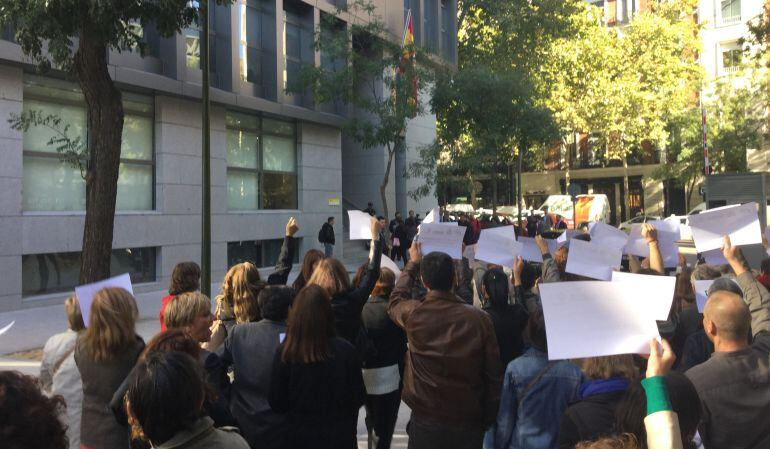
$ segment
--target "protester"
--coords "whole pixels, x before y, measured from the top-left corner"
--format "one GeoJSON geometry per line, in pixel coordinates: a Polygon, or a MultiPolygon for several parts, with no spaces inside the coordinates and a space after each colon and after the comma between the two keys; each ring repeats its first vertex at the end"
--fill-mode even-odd
{"type": "Polygon", "coordinates": [[[176,265],[172,271],[171,282],[168,292],[169,294],[162,298],[162,303],[159,315],[160,327],[161,331],[165,331],[166,327],[164,319],[164,314],[168,304],[171,301],[178,295],[189,292],[194,292],[200,289],[200,282],[201,270],[198,264],[194,262],[183,262],[176,265]]]}
{"type": "Polygon", "coordinates": [[[293,288],[296,293],[306,286],[307,282],[310,278],[318,262],[324,258],[324,253],[316,249],[311,249],[304,256],[301,270],[293,284],[293,288]]]}
{"type": "Polygon", "coordinates": [[[373,209],[373,204],[370,202],[367,203],[367,208],[363,210],[363,211],[367,213],[371,216],[373,217],[376,216],[376,212],[374,208],[373,209]]]}
{"type": "Polygon", "coordinates": [[[691,281],[693,271],[689,268],[685,267],[676,277],[676,282],[674,296],[671,311],[672,315],[675,316],[676,328],[673,338],[671,340],[671,345],[677,357],[674,368],[677,369],[682,357],[685,342],[688,337],[702,328],[702,318],[697,309],[694,287],[691,281]]]}
{"type": "Polygon", "coordinates": [[[761,263],[761,267],[760,274],[757,279],[765,288],[770,289],[770,258],[764,258],[761,263]]]}
{"type": "Polygon", "coordinates": [[[395,219],[391,222],[390,227],[392,246],[393,250],[392,253],[394,261],[402,260],[405,264],[407,258],[406,249],[406,242],[407,238],[405,225],[399,213],[396,213],[395,219]]]}
{"type": "Polygon", "coordinates": [[[509,289],[510,281],[502,269],[495,268],[487,271],[482,280],[482,294],[485,304],[483,308],[491,317],[500,353],[501,366],[507,366],[509,362],[523,353],[523,344],[522,333],[528,321],[528,313],[522,304],[509,304],[509,289]]]}
{"type": "Polygon", "coordinates": [[[577,400],[566,409],[561,421],[559,435],[559,448],[566,449],[574,447],[580,441],[592,440],[602,437],[612,435],[615,429],[615,414],[619,404],[630,384],[640,378],[632,354],[607,356],[583,359],[582,367],[586,380],[580,387],[578,391],[577,400]]]}
{"type": "Polygon", "coordinates": [[[494,430],[494,449],[513,449],[517,448],[548,449],[556,446],[560,419],[569,402],[576,398],[578,388],[582,381],[582,373],[578,367],[567,361],[548,361],[547,342],[543,312],[538,308],[529,317],[527,332],[530,348],[521,356],[508,363],[504,376],[500,405],[494,430]]]}
{"type": "MultiPolygon", "coordinates": [[[[670,372],[661,377],[667,391],[672,411],[677,414],[680,427],[681,444],[684,449],[696,449],[694,441],[701,415],[700,399],[694,385],[686,376],[677,372],[670,372]]],[[[638,449],[648,449],[648,437],[644,424],[644,419],[650,406],[655,406],[655,404],[648,404],[644,386],[641,382],[634,382],[626,393],[617,411],[617,432],[622,433],[629,433],[634,435],[638,442],[638,449]]],[[[655,438],[656,434],[649,437],[655,438]]]]}
{"type": "Polygon", "coordinates": [[[557,214],[556,217],[556,221],[554,227],[554,229],[559,230],[567,230],[568,226],[566,222],[561,215],[557,214]]]}
{"type": "Polygon", "coordinates": [[[166,352],[153,352],[141,361],[134,370],[126,396],[126,407],[133,435],[147,441],[156,449],[249,449],[248,444],[234,431],[215,428],[213,421],[202,413],[202,405],[206,396],[206,386],[200,366],[193,358],[183,352],[172,351],[166,352]]]}
{"type": "MultiPolygon", "coordinates": [[[[646,417],[644,417],[644,432],[646,436],[646,446],[643,439],[629,433],[625,433],[618,436],[604,438],[593,442],[583,442],[577,445],[575,449],[636,449],[645,447],[649,449],[682,449],[684,440],[696,418],[697,407],[685,406],[690,415],[684,420],[689,427],[683,427],[684,432],[680,430],[679,419],[675,410],[672,406],[667,387],[666,378],[674,363],[675,355],[672,349],[666,340],[661,340],[660,345],[654,338],[650,343],[650,355],[647,366],[645,379],[641,382],[646,398],[646,417]]],[[[692,444],[685,444],[684,448],[692,447],[692,444]]]]}
{"type": "Polygon", "coordinates": [[[128,449],[129,439],[127,430],[117,423],[108,406],[115,392],[131,370],[144,346],[144,341],[135,333],[135,324],[138,312],[134,297],[123,288],[105,288],[95,293],[91,307],[88,326],[78,337],[74,357],[82,379],[83,397],[80,442],[84,449],[128,449]]]}
{"type": "Polygon", "coordinates": [[[332,258],[327,258],[319,262],[313,274],[309,280],[307,285],[317,285],[324,289],[331,299],[336,331],[336,335],[346,340],[355,346],[359,351],[359,357],[364,358],[368,345],[361,322],[361,312],[373,289],[379,276],[381,257],[382,238],[380,234],[382,228],[380,222],[372,219],[371,226],[371,246],[368,266],[362,280],[358,285],[351,285],[347,271],[344,266],[339,260],[332,258]]]}
{"type": "Polygon", "coordinates": [[[412,415],[409,427],[409,447],[413,449],[442,447],[446,449],[477,448],[481,445],[485,430],[494,422],[499,402],[502,370],[497,342],[492,321],[486,313],[466,304],[452,292],[455,276],[455,264],[447,254],[434,252],[422,257],[420,242],[415,242],[410,251],[409,260],[391,296],[388,312],[392,320],[406,332],[409,344],[404,377],[403,400],[411,407],[412,415]],[[412,292],[419,277],[428,290],[425,299],[421,301],[412,297],[412,292]]]}
{"type": "Polygon", "coordinates": [[[395,273],[387,268],[380,268],[380,276],[362,312],[362,321],[368,337],[374,348],[363,361],[363,377],[367,392],[366,405],[366,424],[372,448],[381,449],[389,449],[398,415],[401,399],[401,377],[406,349],[406,337],[403,330],[396,326],[387,314],[387,305],[396,281],[395,273]]]}
{"type": "Polygon", "coordinates": [[[205,343],[209,341],[211,337],[211,326],[213,322],[213,318],[211,312],[211,300],[205,295],[198,292],[180,294],[166,309],[165,322],[168,329],[184,329],[191,335],[194,340],[200,343],[205,343]]]}
{"type": "Polygon", "coordinates": [[[325,290],[317,285],[309,285],[297,294],[289,314],[286,338],[276,351],[269,393],[269,403],[274,412],[286,414],[285,449],[357,449],[357,415],[366,395],[361,372],[361,363],[353,346],[343,339],[335,337],[335,322],[329,295],[325,290]]]}
{"type": "Polygon", "coordinates": [[[65,301],[65,310],[68,321],[68,330],[50,337],[44,345],[40,370],[40,380],[42,391],[51,396],[61,396],[66,404],[66,413],[61,416],[62,421],[67,427],[67,436],[71,449],[80,449],[80,425],[83,395],[81,378],[74,359],[74,352],[78,335],[85,329],[79,303],[76,297],[68,297],[65,301]]]}
{"type": "Polygon", "coordinates": [[[515,302],[524,306],[527,312],[531,313],[541,308],[539,295],[534,291],[539,277],[538,269],[532,264],[524,261],[520,256],[516,258],[512,272],[513,277],[514,293],[515,302]]]}
{"type": "Polygon", "coordinates": [[[66,426],[59,418],[67,412],[64,397],[56,395],[49,398],[40,390],[36,379],[14,371],[0,371],[0,442],[3,449],[66,449],[72,446],[67,437],[66,426]]]}
{"type": "MultiPolygon", "coordinates": [[[[216,355],[201,349],[199,343],[184,328],[171,328],[154,336],[148,343],[137,360],[142,362],[155,353],[182,352],[195,359],[204,371],[206,384],[206,394],[203,404],[203,411],[213,420],[216,427],[233,426],[237,424],[229,410],[228,398],[230,389],[229,380],[220,359],[216,355]]],[[[116,420],[122,425],[129,425],[124,401],[136,368],[135,366],[116,391],[109,405],[116,420]]],[[[136,441],[132,447],[137,448],[136,441]]]]}
{"type": "Polygon", "coordinates": [[[274,411],[269,404],[268,399],[275,352],[286,335],[286,321],[294,296],[294,289],[283,286],[268,286],[259,293],[258,301],[263,317],[262,321],[239,324],[235,326],[223,345],[217,352],[225,365],[233,368],[234,380],[232,384],[230,405],[232,414],[237,421],[244,437],[252,448],[278,449],[284,447],[287,429],[284,424],[285,416],[274,411]]]}
{"type": "Polygon", "coordinates": [[[767,424],[767,418],[770,414],[770,292],[754,278],[740,248],[732,246],[729,237],[724,236],[723,254],[736,274],[736,279],[744,295],[743,299],[737,294],[727,291],[720,291],[710,294],[704,310],[704,330],[709,340],[713,342],[715,351],[709,360],[688,370],[686,374],[696,387],[703,406],[703,414],[698,431],[706,448],[736,447],[749,448],[770,448],[770,428],[767,424]],[[754,339],[749,345],[749,331],[754,339]]]}
{"type": "Polygon", "coordinates": [[[226,274],[221,287],[222,293],[216,298],[216,319],[210,342],[204,345],[205,349],[213,351],[220,347],[236,322],[248,322],[257,321],[261,318],[257,301],[258,293],[267,285],[285,285],[292,268],[292,263],[295,241],[294,236],[300,230],[295,220],[292,216],[285,226],[285,236],[277,262],[273,272],[269,275],[266,283],[262,281],[258,269],[249,262],[244,262],[231,267],[226,274]]]}
{"type": "Polygon", "coordinates": [[[408,256],[408,251],[411,246],[418,231],[419,221],[413,210],[409,210],[408,215],[405,221],[406,242],[406,246],[404,250],[404,255],[408,256]]]}
{"type": "Polygon", "coordinates": [[[335,223],[334,217],[328,217],[327,221],[323,224],[319,232],[318,237],[318,241],[324,245],[324,255],[328,258],[333,256],[335,241],[335,236],[333,227],[335,223]]]}

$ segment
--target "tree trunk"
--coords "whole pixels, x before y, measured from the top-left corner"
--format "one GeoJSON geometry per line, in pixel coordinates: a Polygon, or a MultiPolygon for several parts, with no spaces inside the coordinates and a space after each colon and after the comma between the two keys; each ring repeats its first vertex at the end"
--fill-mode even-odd
{"type": "Polygon", "coordinates": [[[477,192],[472,172],[469,170],[467,173],[468,178],[470,183],[470,203],[475,210],[477,207],[477,192]]]}
{"type": "Polygon", "coordinates": [[[692,207],[691,203],[692,195],[697,178],[697,176],[693,176],[692,180],[691,181],[688,187],[686,184],[685,188],[687,189],[686,208],[685,213],[689,213],[692,207]]]}
{"type": "Polygon", "coordinates": [[[498,174],[498,160],[497,149],[495,149],[495,156],[493,168],[492,179],[491,178],[492,184],[492,205],[493,217],[497,216],[496,215],[498,202],[498,178],[497,180],[498,174]]]}
{"type": "Polygon", "coordinates": [[[629,182],[628,169],[627,156],[624,155],[622,159],[623,165],[623,178],[624,198],[623,198],[625,205],[623,217],[621,221],[627,221],[630,217],[630,201],[629,182]]]}
{"type": "Polygon", "coordinates": [[[88,146],[88,165],[86,173],[86,210],[79,280],[81,284],[94,282],[109,277],[119,168],[124,114],[120,92],[115,86],[109,74],[107,66],[107,47],[97,34],[83,28],[79,35],[79,46],[74,58],[74,68],[88,108],[89,139],[88,146]]]}
{"type": "MultiPolygon", "coordinates": [[[[392,147],[388,145],[387,150],[388,158],[386,168],[382,182],[380,186],[380,191],[381,199],[383,206],[383,211],[386,222],[390,221],[389,211],[386,194],[386,189],[389,182],[389,177],[395,153],[397,149],[397,143],[394,143],[392,147]]],[[[385,232],[389,231],[386,227],[385,232]]]]}

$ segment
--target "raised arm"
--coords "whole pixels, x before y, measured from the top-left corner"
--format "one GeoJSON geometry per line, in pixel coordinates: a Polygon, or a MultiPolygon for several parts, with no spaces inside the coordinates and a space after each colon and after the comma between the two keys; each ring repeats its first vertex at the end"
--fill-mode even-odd
{"type": "Polygon", "coordinates": [[[672,349],[666,340],[661,340],[662,351],[658,346],[658,341],[653,339],[650,343],[650,357],[648,361],[646,376],[642,383],[647,399],[647,415],[644,421],[647,437],[647,448],[652,449],[682,449],[682,438],[677,415],[672,408],[664,380],[673,365],[676,358],[672,349]]]}
{"type": "Polygon", "coordinates": [[[365,273],[358,286],[353,286],[353,290],[350,293],[350,297],[363,308],[371,293],[375,286],[380,274],[380,269],[382,253],[382,241],[383,239],[381,235],[382,227],[376,219],[372,217],[371,224],[371,231],[372,239],[370,247],[369,263],[365,273]]]}
{"type": "Polygon", "coordinates": [[[665,274],[665,271],[662,254],[660,250],[656,228],[652,224],[646,223],[642,225],[642,236],[646,239],[650,252],[649,264],[650,262],[650,269],[654,270],[661,274],[665,274]]]}
{"type": "Polygon", "coordinates": [[[409,249],[409,261],[402,272],[400,277],[391,295],[388,307],[388,314],[392,321],[404,330],[411,313],[420,303],[420,301],[412,298],[412,290],[419,276],[421,256],[421,244],[415,241],[409,249]]]}
{"type": "Polygon", "coordinates": [[[561,278],[558,268],[550,252],[547,242],[540,236],[536,236],[535,241],[542,255],[543,260],[542,271],[542,280],[544,283],[553,282],[559,282],[561,278]]]}
{"type": "Polygon", "coordinates": [[[744,294],[744,299],[748,305],[751,315],[752,334],[756,337],[759,333],[770,331],[770,292],[755,279],[748,263],[742,253],[739,247],[732,245],[729,236],[724,236],[723,250],[723,254],[734,271],[736,275],[737,281],[744,294]]]}
{"type": "Polygon", "coordinates": [[[294,235],[298,232],[299,228],[294,217],[291,217],[285,227],[285,236],[279,257],[273,272],[268,277],[267,283],[271,285],[285,285],[292,268],[293,257],[295,240],[294,235]]]}

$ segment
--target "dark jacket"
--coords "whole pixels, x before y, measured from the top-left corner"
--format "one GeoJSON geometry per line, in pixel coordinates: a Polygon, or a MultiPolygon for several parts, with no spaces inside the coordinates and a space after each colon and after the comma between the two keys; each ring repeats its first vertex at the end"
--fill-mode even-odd
{"type": "Polygon", "coordinates": [[[296,242],[295,238],[289,236],[285,236],[282,245],[278,259],[272,273],[268,276],[267,283],[269,285],[286,285],[293,265],[293,259],[296,242]]]}
{"type": "Polygon", "coordinates": [[[405,331],[409,342],[404,377],[403,399],[412,409],[414,419],[423,422],[454,426],[474,430],[484,430],[494,422],[499,402],[503,369],[500,362],[498,345],[491,319],[485,312],[466,304],[451,292],[429,291],[424,300],[411,299],[413,285],[419,277],[419,264],[408,262],[391,296],[388,312],[392,320],[405,331]]]}
{"type": "Polygon", "coordinates": [[[748,304],[752,319],[753,345],[742,350],[731,352],[714,352],[708,361],[692,368],[685,373],[695,386],[701,400],[703,410],[699,432],[706,448],[770,448],[770,427],[767,422],[770,415],[770,293],[747,271],[736,279],[744,294],[744,299],[748,304]]]}
{"type": "Polygon", "coordinates": [[[276,350],[269,392],[269,403],[274,411],[286,414],[286,449],[357,449],[357,425],[358,409],[363,405],[366,394],[361,372],[361,363],[354,348],[346,341],[339,338],[330,338],[330,347],[333,355],[324,362],[309,364],[286,363],[281,360],[281,346],[276,350]]]}
{"type": "Polygon", "coordinates": [[[335,245],[335,238],[333,226],[327,222],[323,224],[321,229],[319,233],[319,242],[321,243],[335,245]]]}
{"type": "Polygon", "coordinates": [[[491,316],[500,353],[500,357],[502,366],[506,367],[510,361],[522,354],[523,350],[523,341],[522,334],[527,324],[529,316],[524,307],[518,304],[506,304],[503,308],[488,306],[483,309],[491,316]]]}
{"type": "Polygon", "coordinates": [[[115,392],[133,368],[139,355],[145,346],[143,340],[137,335],[134,344],[108,362],[95,362],[83,345],[82,336],[77,341],[74,357],[81,375],[83,390],[81,437],[81,444],[92,448],[105,449],[120,449],[127,448],[129,444],[129,436],[128,429],[120,425],[116,420],[108,406],[115,392]]]}
{"type": "Polygon", "coordinates": [[[334,296],[331,302],[335,320],[335,328],[338,336],[348,341],[361,351],[358,355],[363,358],[366,348],[366,338],[362,331],[361,313],[379,277],[381,260],[382,236],[372,247],[371,245],[369,263],[359,285],[352,287],[350,291],[341,293],[334,296]]]}
{"type": "Polygon", "coordinates": [[[268,397],[276,351],[286,331],[286,324],[263,319],[261,322],[237,324],[217,352],[225,365],[233,367],[234,379],[231,388],[230,409],[244,437],[252,448],[280,448],[284,446],[285,426],[285,416],[272,410],[268,401],[268,397]]]}
{"type": "Polygon", "coordinates": [[[203,417],[194,423],[190,428],[180,431],[169,440],[158,446],[157,449],[218,449],[222,448],[233,449],[249,449],[247,442],[233,429],[216,429],[211,419],[207,417],[203,417]]]}
{"type": "Polygon", "coordinates": [[[707,337],[704,330],[700,329],[686,338],[682,351],[681,358],[676,366],[677,371],[684,372],[707,361],[714,351],[714,345],[707,337]]]}
{"type": "Polygon", "coordinates": [[[594,440],[614,433],[616,420],[615,415],[616,410],[628,387],[629,383],[626,379],[616,379],[588,381],[581,386],[578,393],[580,398],[566,409],[561,421],[559,432],[558,445],[559,449],[572,449],[578,442],[594,440]]]}
{"type": "Polygon", "coordinates": [[[373,345],[375,350],[367,354],[362,367],[369,369],[386,367],[398,364],[399,368],[403,366],[406,349],[406,336],[403,330],[397,326],[390,318],[387,313],[388,299],[379,297],[371,297],[365,305],[362,312],[362,322],[369,338],[373,345]]]}

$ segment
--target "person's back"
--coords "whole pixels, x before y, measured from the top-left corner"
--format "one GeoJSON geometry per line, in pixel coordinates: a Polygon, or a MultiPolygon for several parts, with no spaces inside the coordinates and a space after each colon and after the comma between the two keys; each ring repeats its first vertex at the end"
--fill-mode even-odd
{"type": "Polygon", "coordinates": [[[578,367],[566,361],[548,361],[548,354],[532,347],[521,356],[509,363],[504,376],[500,410],[498,416],[496,428],[495,447],[501,449],[527,448],[532,449],[548,449],[556,446],[560,420],[565,409],[576,396],[578,388],[582,380],[582,374],[578,367]]]}
{"type": "Polygon", "coordinates": [[[405,330],[409,344],[404,379],[403,400],[412,408],[412,423],[410,433],[410,447],[444,447],[471,448],[481,443],[484,431],[494,420],[499,399],[502,368],[500,363],[498,345],[491,320],[485,312],[466,304],[453,293],[454,265],[450,257],[442,253],[430,253],[421,262],[420,243],[410,249],[410,259],[391,297],[388,312],[393,321],[405,330]],[[424,300],[420,301],[411,298],[412,289],[419,276],[429,290],[424,300]]]}
{"type": "Polygon", "coordinates": [[[70,329],[64,332],[50,337],[44,346],[41,367],[41,383],[44,391],[50,395],[58,395],[63,397],[66,403],[66,417],[62,417],[63,422],[67,425],[67,435],[72,449],[80,449],[80,428],[83,394],[81,377],[74,359],[74,351],[78,333],[70,329]]]}
{"type": "Polygon", "coordinates": [[[519,304],[509,304],[510,280],[503,270],[498,268],[491,268],[484,273],[481,284],[481,293],[484,297],[486,303],[484,309],[489,315],[492,321],[499,349],[502,367],[507,366],[509,362],[523,353],[523,341],[522,334],[527,324],[528,314],[523,305],[519,304]]]}

